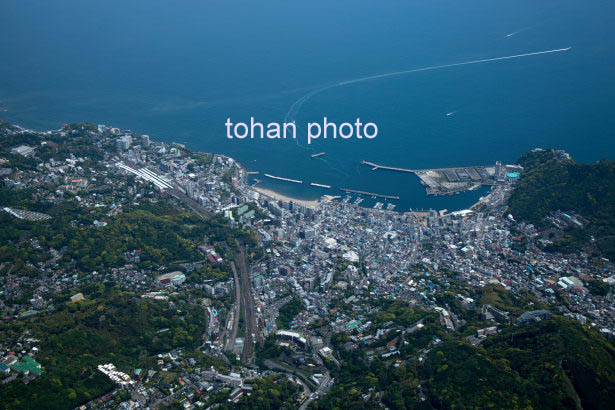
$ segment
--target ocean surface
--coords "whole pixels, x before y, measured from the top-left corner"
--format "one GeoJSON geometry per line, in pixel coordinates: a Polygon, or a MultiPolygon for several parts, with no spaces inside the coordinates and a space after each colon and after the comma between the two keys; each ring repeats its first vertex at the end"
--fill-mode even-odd
{"type": "MultiPolygon", "coordinates": [[[[82,0],[11,0],[0,3],[0,54],[0,118],[34,129],[55,129],[64,123],[82,121],[118,126],[162,140],[183,142],[193,149],[232,155],[250,170],[330,185],[399,196],[397,210],[429,208],[454,210],[470,206],[487,189],[446,197],[427,196],[415,175],[380,171],[358,164],[362,160],[413,169],[514,162],[523,152],[535,147],[564,148],[581,162],[615,157],[615,118],[612,100],[615,95],[615,4],[610,0],[586,2],[575,0],[464,0],[361,0],[263,1],[169,0],[86,2],[82,0]],[[296,140],[227,140],[225,120],[248,122],[251,116],[262,122],[280,122],[292,116],[299,129],[296,140]],[[373,140],[318,140],[308,147],[305,124],[322,121],[325,116],[333,122],[376,122],[380,134],[373,140]],[[396,72],[569,47],[568,51],[386,76],[343,84],[348,81],[396,72]],[[317,160],[309,157],[320,150],[328,153],[317,160]],[[300,99],[299,109],[288,110],[300,99]]],[[[261,178],[262,186],[309,200],[331,191],[261,178]]]]}

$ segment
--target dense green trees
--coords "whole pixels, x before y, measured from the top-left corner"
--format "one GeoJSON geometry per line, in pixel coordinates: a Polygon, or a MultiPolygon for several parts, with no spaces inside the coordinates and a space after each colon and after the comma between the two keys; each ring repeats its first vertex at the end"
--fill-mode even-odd
{"type": "Polygon", "coordinates": [[[581,164],[569,159],[560,159],[554,151],[532,151],[523,155],[518,162],[525,168],[522,177],[509,200],[509,210],[514,217],[541,226],[545,225],[544,217],[555,211],[576,211],[590,222],[582,228],[569,228],[563,237],[556,238],[548,250],[567,252],[577,251],[587,245],[593,236],[595,249],[610,258],[615,257],[615,198],[615,161],[604,160],[591,164],[581,164]]]}
{"type": "Polygon", "coordinates": [[[370,409],[379,407],[377,396],[390,409],[436,408],[441,409],[467,408],[528,409],[575,409],[579,403],[584,409],[598,409],[611,408],[611,399],[615,393],[615,346],[593,331],[583,328],[580,324],[556,315],[553,319],[527,325],[506,327],[499,334],[489,337],[478,349],[463,340],[445,337],[444,342],[432,347],[422,364],[415,357],[401,353],[402,365],[394,368],[391,360],[384,361],[377,357],[367,361],[362,349],[349,352],[340,351],[343,357],[342,368],[334,372],[336,382],[331,391],[312,406],[317,409],[370,409]]]}
{"type": "MultiPolygon", "coordinates": [[[[130,374],[136,367],[152,368],[156,366],[156,354],[177,347],[193,348],[198,345],[206,324],[204,310],[197,306],[183,308],[182,312],[170,308],[168,302],[139,299],[137,295],[95,283],[86,290],[86,300],[79,303],[65,303],[60,296],[56,305],[59,309],[51,314],[44,314],[28,321],[27,326],[35,337],[41,340],[40,355],[37,359],[43,366],[45,374],[26,385],[18,380],[2,386],[0,397],[0,408],[45,409],[64,409],[73,408],[110,390],[113,386],[110,380],[95,369],[98,364],[112,363],[130,374]]],[[[25,322],[14,321],[0,325],[1,338],[13,338],[20,335],[25,322]]]]}
{"type": "MultiPolygon", "coordinates": [[[[229,226],[223,218],[217,217],[206,220],[191,212],[186,212],[163,203],[155,204],[146,203],[126,208],[125,212],[110,217],[98,211],[87,213],[73,201],[67,201],[58,205],[45,207],[30,205],[32,193],[28,190],[18,191],[0,188],[0,199],[2,205],[17,206],[26,204],[25,208],[49,213],[54,218],[44,221],[32,222],[17,219],[4,212],[0,212],[0,222],[4,228],[0,232],[0,255],[5,256],[2,260],[15,262],[19,259],[27,260],[36,254],[31,248],[20,246],[18,252],[14,245],[17,241],[31,237],[39,240],[43,248],[50,247],[57,250],[64,249],[64,256],[61,262],[68,266],[71,260],[75,260],[75,267],[86,272],[123,266],[126,262],[123,252],[141,250],[139,266],[149,268],[181,261],[185,262],[203,260],[204,256],[198,252],[198,246],[207,240],[211,243],[231,243],[230,249],[237,246],[234,238],[241,238],[245,243],[254,244],[255,240],[249,232],[229,226]],[[106,221],[108,225],[98,229],[92,224],[95,219],[106,221]]],[[[228,276],[228,267],[205,267],[194,280],[209,279],[223,279],[228,276]]]]}
{"type": "Polygon", "coordinates": [[[605,296],[609,293],[610,289],[610,286],[606,283],[602,281],[598,280],[591,280],[589,283],[588,288],[590,292],[594,295],[599,296],[605,296]]]}
{"type": "Polygon", "coordinates": [[[431,402],[436,408],[507,408],[574,409],[578,400],[584,409],[610,408],[610,398],[615,392],[615,347],[595,332],[585,329],[577,323],[555,315],[553,319],[534,324],[506,328],[499,334],[488,338],[478,349],[464,342],[448,341],[432,350],[419,373],[431,402]]]}
{"type": "Polygon", "coordinates": [[[277,319],[277,325],[278,329],[288,329],[290,324],[298,313],[302,311],[305,307],[303,303],[299,298],[295,296],[288,302],[279,309],[279,315],[277,319]]]}
{"type": "Polygon", "coordinates": [[[421,330],[404,336],[404,342],[399,345],[400,354],[385,360],[374,350],[378,348],[383,348],[385,344],[401,334],[396,329],[392,329],[388,336],[366,346],[351,350],[346,350],[345,345],[349,340],[349,336],[345,334],[334,334],[331,341],[335,352],[340,356],[341,368],[331,367],[331,373],[336,381],[329,393],[312,405],[316,409],[371,409],[380,408],[380,402],[392,409],[419,408],[424,405],[418,394],[420,381],[416,371],[416,358],[420,351],[428,347],[435,338],[444,338],[446,335],[436,313],[409,307],[406,303],[399,301],[380,300],[380,310],[371,317],[373,328],[378,328],[391,321],[395,327],[408,328],[422,319],[424,326],[421,330]],[[402,364],[397,367],[393,366],[396,360],[402,360],[402,364]]]}
{"type": "MultiPolygon", "coordinates": [[[[376,342],[350,350],[344,348],[350,337],[343,334],[334,334],[331,341],[334,349],[340,358],[341,368],[331,368],[331,374],[337,380],[329,393],[313,404],[313,409],[374,409],[384,405],[391,409],[452,409],[456,408],[549,409],[583,408],[588,409],[613,408],[609,400],[615,393],[615,346],[593,330],[565,317],[555,315],[549,320],[521,325],[500,324],[498,334],[490,336],[477,347],[472,346],[464,337],[478,328],[491,325],[476,318],[476,312],[483,303],[490,303],[510,312],[513,318],[527,310],[545,307],[528,295],[516,296],[501,287],[490,285],[472,295],[477,301],[477,308],[465,308],[458,314],[468,320],[467,333],[447,333],[432,312],[411,308],[401,301],[386,301],[380,307],[380,311],[371,317],[373,326],[381,327],[385,321],[406,327],[423,318],[424,327],[419,331],[406,335],[398,347],[401,353],[390,358],[382,358],[376,349],[384,343],[376,342]]],[[[446,294],[437,298],[443,301],[447,299],[446,294]]]]}

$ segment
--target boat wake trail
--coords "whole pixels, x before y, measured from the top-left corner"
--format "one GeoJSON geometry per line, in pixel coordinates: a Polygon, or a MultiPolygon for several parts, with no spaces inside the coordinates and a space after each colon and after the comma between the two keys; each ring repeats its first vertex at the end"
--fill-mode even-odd
{"type": "Polygon", "coordinates": [[[305,101],[306,101],[315,95],[320,93],[328,89],[336,87],[343,85],[340,81],[339,83],[331,84],[324,86],[322,86],[316,89],[311,91],[304,95],[292,104],[284,119],[284,124],[295,120],[297,114],[300,110],[305,101]]]}
{"type": "Polygon", "coordinates": [[[521,29],[517,30],[506,35],[506,37],[511,37],[528,30],[534,27],[532,26],[530,27],[525,27],[521,29]]]}
{"type": "Polygon", "coordinates": [[[468,65],[485,63],[498,61],[515,59],[546,54],[563,52],[571,50],[572,47],[541,51],[508,56],[499,57],[475,60],[449,64],[432,66],[407,70],[392,72],[349,80],[323,86],[313,90],[304,95],[292,104],[284,119],[286,123],[291,122],[295,120],[303,105],[310,99],[316,95],[330,89],[368,81],[426,71],[443,69],[468,65]]]}

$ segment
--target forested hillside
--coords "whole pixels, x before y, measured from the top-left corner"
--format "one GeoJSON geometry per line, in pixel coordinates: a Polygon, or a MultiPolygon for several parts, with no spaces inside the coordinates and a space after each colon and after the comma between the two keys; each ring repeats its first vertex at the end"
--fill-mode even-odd
{"type": "Polygon", "coordinates": [[[83,290],[87,300],[77,303],[69,303],[69,294],[57,296],[55,300],[56,312],[24,320],[0,323],[1,342],[18,338],[26,326],[31,330],[31,336],[41,341],[41,354],[39,360],[45,372],[45,377],[40,377],[26,385],[22,383],[10,383],[3,386],[0,402],[0,408],[44,409],[61,409],[72,408],[113,389],[114,385],[109,378],[96,370],[98,365],[111,362],[123,368],[153,367],[157,360],[156,354],[178,347],[189,349],[199,345],[206,321],[203,309],[178,302],[180,310],[170,308],[169,302],[142,299],[136,294],[99,284],[93,284],[83,290]]]}
{"type": "Polygon", "coordinates": [[[579,403],[584,409],[608,409],[615,392],[615,347],[596,333],[583,328],[572,320],[556,316],[550,320],[505,329],[501,333],[486,340],[478,349],[462,342],[450,341],[431,351],[420,373],[428,396],[435,408],[496,408],[575,409],[579,403]]]}
{"type": "MultiPolygon", "coordinates": [[[[473,346],[466,337],[481,327],[496,325],[480,317],[478,308],[451,308],[467,322],[459,328],[459,332],[446,332],[433,313],[406,307],[397,302],[385,305],[372,321],[380,325],[379,316],[395,325],[408,326],[422,318],[423,329],[404,335],[395,331],[381,342],[348,351],[343,347],[349,340],[348,336],[336,335],[332,341],[340,355],[341,367],[329,364],[337,384],[312,407],[322,410],[349,408],[358,409],[376,409],[383,403],[389,408],[401,410],[410,409],[599,409],[612,408],[611,398],[615,396],[615,346],[591,327],[555,313],[550,319],[525,324],[499,323],[497,334],[487,337],[479,346],[473,346]],[[375,354],[379,346],[401,337],[404,339],[399,354],[388,358],[375,354]]],[[[503,288],[489,285],[471,296],[479,300],[494,303],[516,317],[524,311],[543,307],[527,297],[518,297],[503,288]]]]}
{"type": "Polygon", "coordinates": [[[518,162],[525,168],[522,177],[509,200],[509,211],[514,217],[543,227],[547,225],[545,217],[556,211],[569,212],[576,212],[589,222],[582,227],[568,229],[564,236],[555,240],[550,250],[569,252],[576,251],[591,243],[591,249],[610,258],[615,258],[615,162],[606,159],[592,164],[579,163],[556,151],[534,150],[523,155],[518,162]]]}

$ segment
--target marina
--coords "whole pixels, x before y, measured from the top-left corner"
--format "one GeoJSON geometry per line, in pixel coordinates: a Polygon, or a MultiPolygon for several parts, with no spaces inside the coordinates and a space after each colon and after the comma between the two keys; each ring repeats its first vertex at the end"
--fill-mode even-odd
{"type": "MultiPolygon", "coordinates": [[[[381,198],[397,200],[401,198],[398,196],[381,194],[358,190],[343,188],[338,188],[342,191],[348,193],[352,193],[362,195],[370,196],[374,198],[381,198]]],[[[269,174],[265,173],[264,176],[272,179],[277,180],[299,184],[304,184],[304,181],[288,178],[276,176],[269,174]]],[[[321,184],[310,182],[308,185],[321,188],[332,189],[333,187],[329,185],[321,184]]],[[[350,197],[348,196],[346,202],[350,201],[350,197]]]]}
{"type": "Polygon", "coordinates": [[[369,196],[380,198],[398,200],[401,198],[398,196],[388,195],[369,192],[357,190],[352,189],[340,188],[340,190],[347,193],[351,193],[369,196]]]}
{"type": "MultiPolygon", "coordinates": [[[[489,186],[508,185],[514,183],[520,176],[523,169],[517,165],[505,165],[498,161],[492,166],[474,166],[425,169],[411,169],[384,165],[362,160],[360,164],[370,166],[374,170],[384,170],[415,174],[419,179],[420,184],[425,187],[427,195],[452,195],[475,190],[483,186],[489,186]]],[[[352,200],[354,205],[360,205],[366,198],[352,198],[352,194],[368,197],[375,199],[400,200],[400,196],[353,189],[336,187],[332,185],[305,181],[263,173],[265,177],[276,180],[326,189],[338,189],[347,194],[341,202],[348,203],[352,200]]],[[[392,212],[397,206],[393,204],[384,204],[377,202],[372,206],[376,209],[385,209],[392,212]]],[[[261,181],[256,180],[254,186],[261,181]]]]}

